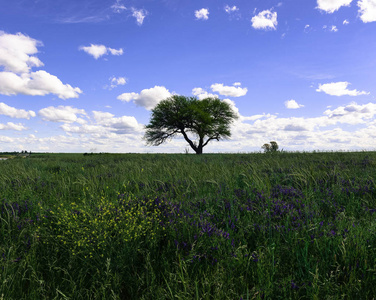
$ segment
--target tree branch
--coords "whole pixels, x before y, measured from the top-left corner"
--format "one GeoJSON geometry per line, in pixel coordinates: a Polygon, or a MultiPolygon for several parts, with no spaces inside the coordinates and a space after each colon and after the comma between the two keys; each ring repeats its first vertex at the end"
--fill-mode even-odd
{"type": "Polygon", "coordinates": [[[188,137],[184,130],[185,129],[182,129],[180,130],[183,135],[184,139],[187,141],[194,151],[197,151],[197,147],[196,146],[188,137]]]}

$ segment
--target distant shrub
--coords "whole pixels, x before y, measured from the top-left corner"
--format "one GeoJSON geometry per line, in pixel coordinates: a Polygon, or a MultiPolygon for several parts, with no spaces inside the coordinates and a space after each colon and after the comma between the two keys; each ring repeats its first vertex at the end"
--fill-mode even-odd
{"type": "Polygon", "coordinates": [[[277,143],[278,142],[272,141],[271,140],[270,144],[267,143],[262,146],[262,148],[264,151],[264,153],[274,153],[279,152],[279,147],[277,143]]]}

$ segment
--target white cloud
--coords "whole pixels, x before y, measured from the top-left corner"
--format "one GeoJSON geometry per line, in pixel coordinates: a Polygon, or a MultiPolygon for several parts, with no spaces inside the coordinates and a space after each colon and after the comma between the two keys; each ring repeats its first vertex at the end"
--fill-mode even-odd
{"type": "Polygon", "coordinates": [[[239,110],[236,106],[235,102],[232,100],[228,99],[224,99],[223,102],[228,103],[226,104],[230,104],[229,105],[239,118],[240,116],[241,118],[240,112],[239,114],[239,110]]]}
{"type": "Polygon", "coordinates": [[[111,113],[107,112],[96,111],[94,111],[92,112],[95,120],[98,124],[109,126],[109,124],[111,124],[112,123],[107,121],[110,120],[115,116],[111,113]]]}
{"type": "Polygon", "coordinates": [[[116,0],[116,2],[110,7],[112,8],[114,12],[119,13],[120,13],[124,10],[128,10],[127,9],[123,4],[122,5],[120,0],[116,0]]]}
{"type": "Polygon", "coordinates": [[[304,32],[307,33],[311,31],[312,29],[310,25],[308,24],[306,24],[304,28],[304,32]]]}
{"type": "Polygon", "coordinates": [[[107,48],[109,52],[113,55],[118,56],[122,55],[124,53],[122,48],[119,49],[107,48]]]}
{"type": "Polygon", "coordinates": [[[335,32],[339,31],[338,30],[336,26],[334,25],[332,25],[330,31],[335,32]]]}
{"type": "Polygon", "coordinates": [[[111,82],[112,84],[121,85],[125,85],[126,83],[126,79],[124,77],[120,77],[116,78],[117,77],[113,77],[111,78],[111,82]]]}
{"type": "Polygon", "coordinates": [[[109,78],[110,82],[110,86],[105,86],[105,88],[107,88],[111,90],[112,89],[120,85],[125,85],[127,83],[127,79],[125,77],[121,77],[115,78],[117,77],[113,76],[109,78]]]}
{"type": "Polygon", "coordinates": [[[236,6],[234,6],[230,7],[229,5],[225,5],[224,9],[227,14],[228,14],[230,19],[234,19],[239,20],[241,16],[239,10],[240,9],[236,6]]]}
{"type": "Polygon", "coordinates": [[[108,55],[108,53],[113,54],[111,55],[116,55],[118,56],[123,54],[123,50],[122,48],[118,49],[115,49],[107,47],[103,45],[100,45],[92,44],[89,46],[80,46],[79,49],[87,53],[92,56],[96,59],[100,58],[101,56],[108,55]]]}
{"type": "Polygon", "coordinates": [[[142,9],[136,10],[138,9],[132,8],[131,7],[132,12],[132,16],[136,18],[136,21],[139,26],[141,26],[143,23],[144,19],[148,13],[146,10],[142,9]]]}
{"type": "Polygon", "coordinates": [[[65,132],[70,134],[73,133],[82,134],[80,135],[89,134],[93,134],[98,136],[102,136],[106,134],[108,132],[107,131],[104,127],[96,125],[84,124],[80,126],[66,123],[65,123],[59,127],[65,131],[65,132]]]}
{"type": "Polygon", "coordinates": [[[170,97],[172,94],[163,86],[156,86],[154,87],[149,89],[145,89],[140,92],[139,94],[134,92],[130,93],[124,93],[118,96],[117,99],[127,102],[133,101],[136,105],[141,106],[148,110],[150,110],[154,108],[159,102],[165,99],[170,97]]]}
{"type": "Polygon", "coordinates": [[[365,23],[372,22],[376,21],[376,0],[359,0],[357,4],[359,8],[359,12],[361,20],[365,23]]]}
{"type": "Polygon", "coordinates": [[[318,4],[317,8],[324,11],[328,13],[332,13],[338,10],[340,7],[345,6],[350,6],[350,2],[351,4],[352,0],[317,0],[317,4],[318,4]]]}
{"type": "Polygon", "coordinates": [[[132,100],[138,99],[139,95],[140,94],[132,92],[130,93],[124,93],[118,96],[117,99],[122,101],[129,102],[132,100]]]}
{"type": "Polygon", "coordinates": [[[75,125],[66,123],[60,126],[66,133],[71,134],[75,133],[78,134],[88,134],[94,137],[98,137],[105,138],[116,137],[117,134],[140,135],[140,133],[143,129],[143,126],[137,122],[136,118],[132,116],[126,116],[116,117],[112,114],[107,112],[97,111],[92,111],[94,120],[95,121],[90,124],[75,125]]]}
{"type": "Polygon", "coordinates": [[[345,25],[349,24],[349,22],[346,18],[343,22],[343,25],[345,25]]]}
{"type": "Polygon", "coordinates": [[[227,5],[224,7],[225,12],[229,14],[239,11],[239,8],[235,6],[229,7],[231,6],[227,5]]]}
{"type": "Polygon", "coordinates": [[[229,96],[234,97],[238,97],[246,95],[246,94],[248,90],[247,88],[242,88],[238,86],[225,86],[222,84],[216,83],[211,85],[211,89],[215,92],[217,92],[221,95],[229,96]]]}
{"type": "Polygon", "coordinates": [[[142,25],[145,18],[148,14],[148,11],[147,11],[143,9],[137,9],[133,7],[129,8],[125,7],[121,2],[120,0],[116,0],[116,2],[111,6],[112,10],[116,13],[121,13],[124,11],[130,11],[132,14],[132,18],[133,16],[136,20],[137,25],[141,26],[142,25]]]}
{"type": "Polygon", "coordinates": [[[206,98],[218,98],[218,95],[209,93],[203,89],[198,87],[199,88],[193,88],[192,90],[192,94],[198,98],[200,100],[202,100],[206,98]]]}
{"type": "Polygon", "coordinates": [[[102,56],[107,54],[107,47],[103,45],[98,45],[92,44],[89,46],[83,46],[79,47],[79,50],[82,50],[91,55],[96,59],[97,59],[102,56]]]}
{"type": "Polygon", "coordinates": [[[376,116],[376,103],[370,103],[362,105],[358,105],[355,101],[346,106],[341,106],[336,108],[332,110],[329,109],[324,112],[324,115],[338,123],[345,123],[355,125],[365,123],[367,119],[368,121],[376,116]]]}
{"type": "Polygon", "coordinates": [[[27,130],[27,129],[24,125],[20,123],[16,124],[12,122],[8,122],[7,124],[0,124],[0,130],[13,130],[18,131],[27,130]]]}
{"type": "Polygon", "coordinates": [[[286,108],[291,109],[297,109],[305,106],[300,104],[299,104],[294,100],[292,99],[284,102],[286,108]]]}
{"type": "Polygon", "coordinates": [[[250,147],[256,147],[257,151],[266,142],[272,140],[276,140],[281,147],[289,150],[320,149],[375,149],[374,140],[376,137],[376,103],[370,103],[363,105],[359,105],[354,102],[349,105],[330,110],[325,111],[322,116],[308,118],[304,117],[282,118],[275,115],[268,114],[248,116],[241,116],[233,125],[231,130],[232,134],[231,142],[221,144],[218,148],[221,152],[226,151],[234,152],[235,147],[237,152],[242,151],[250,151],[250,147]],[[352,128],[348,130],[340,128],[341,124],[358,125],[358,128],[352,128]]]}
{"type": "Polygon", "coordinates": [[[74,88],[68,84],[63,84],[57,77],[46,72],[46,71],[42,70],[30,73],[26,73],[19,75],[9,72],[0,72],[0,93],[6,95],[15,95],[20,94],[36,96],[43,96],[51,93],[56,94],[59,98],[64,99],[73,98],[77,98],[82,91],[78,88],[74,88]]]}
{"type": "Polygon", "coordinates": [[[38,53],[37,46],[42,45],[41,42],[19,33],[13,35],[0,31],[0,66],[4,67],[4,71],[0,73],[0,94],[9,95],[25,94],[26,95],[39,95],[56,94],[60,99],[77,98],[82,91],[78,88],[74,88],[68,84],[64,84],[55,76],[43,70],[31,72],[31,68],[43,66],[43,64],[37,57],[33,55],[38,53]]]}
{"type": "Polygon", "coordinates": [[[336,96],[340,96],[347,95],[351,96],[368,95],[369,93],[370,92],[361,91],[355,90],[357,89],[352,90],[348,90],[347,87],[351,83],[347,82],[334,82],[330,83],[324,84],[319,84],[319,88],[315,90],[318,92],[323,92],[329,95],[336,96]]]}
{"type": "Polygon", "coordinates": [[[83,123],[77,115],[87,116],[86,115],[86,113],[84,109],[79,109],[69,106],[60,106],[56,107],[50,106],[51,107],[44,108],[39,111],[38,114],[42,119],[46,121],[57,122],[71,123],[76,122],[83,123]]]}
{"type": "Polygon", "coordinates": [[[264,10],[257,15],[255,16],[251,19],[252,25],[253,28],[258,29],[265,29],[265,30],[269,29],[276,30],[276,26],[278,25],[277,18],[277,12],[272,12],[269,10],[264,10]]]}
{"type": "Polygon", "coordinates": [[[26,73],[30,71],[31,67],[40,67],[44,64],[34,55],[38,53],[37,47],[43,44],[39,41],[38,41],[20,33],[14,34],[8,34],[0,30],[0,66],[3,66],[5,71],[17,73],[26,73]]]}
{"type": "Polygon", "coordinates": [[[123,117],[114,118],[111,125],[114,129],[113,131],[117,133],[118,134],[129,134],[141,131],[144,127],[138,123],[135,117],[131,116],[121,116],[123,117]]]}
{"type": "Polygon", "coordinates": [[[203,8],[199,10],[197,10],[195,11],[195,15],[196,19],[208,20],[209,16],[208,18],[209,13],[208,9],[204,8],[203,8]]]}
{"type": "Polygon", "coordinates": [[[30,117],[34,117],[36,116],[35,112],[31,110],[27,111],[22,109],[17,109],[6,104],[1,102],[0,105],[0,113],[1,115],[5,115],[14,118],[19,118],[30,119],[30,117]]]}
{"type": "Polygon", "coordinates": [[[293,124],[289,124],[287,125],[283,128],[283,130],[288,131],[306,131],[309,129],[307,128],[303,125],[293,124]]]}

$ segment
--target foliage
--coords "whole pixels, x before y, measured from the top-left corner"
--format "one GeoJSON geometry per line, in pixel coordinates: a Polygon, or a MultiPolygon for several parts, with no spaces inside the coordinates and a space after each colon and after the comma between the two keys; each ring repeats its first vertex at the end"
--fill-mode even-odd
{"type": "Polygon", "coordinates": [[[84,258],[93,258],[94,252],[96,256],[104,257],[113,248],[121,247],[125,244],[147,236],[150,241],[155,240],[155,232],[154,227],[161,222],[160,215],[160,211],[155,207],[153,199],[137,199],[130,193],[126,194],[118,194],[117,198],[110,200],[102,195],[94,207],[88,207],[83,203],[78,204],[73,202],[68,205],[61,204],[55,208],[46,210],[45,222],[44,226],[51,228],[50,234],[56,237],[56,241],[69,249],[71,255],[80,255],[84,258]]]}
{"type": "Polygon", "coordinates": [[[275,153],[279,151],[279,147],[277,143],[278,142],[272,141],[271,140],[270,144],[267,143],[262,146],[262,150],[263,149],[265,153],[275,153]]]}
{"type": "Polygon", "coordinates": [[[375,296],[376,226],[376,156],[375,152],[353,153],[282,153],[278,155],[248,154],[215,154],[196,156],[180,154],[161,155],[107,154],[88,156],[69,154],[34,154],[26,159],[5,160],[0,163],[0,299],[217,299],[371,299],[375,296]]]}
{"type": "Polygon", "coordinates": [[[231,136],[230,129],[230,125],[237,116],[228,103],[215,98],[208,98],[200,100],[194,97],[188,97],[176,95],[162,101],[152,110],[152,114],[150,122],[146,127],[145,139],[147,144],[157,146],[172,138],[178,134],[182,134],[184,138],[193,150],[198,154],[202,154],[204,148],[210,141],[215,140],[226,139],[231,136]],[[192,133],[198,140],[193,140],[188,136],[192,133]]]}

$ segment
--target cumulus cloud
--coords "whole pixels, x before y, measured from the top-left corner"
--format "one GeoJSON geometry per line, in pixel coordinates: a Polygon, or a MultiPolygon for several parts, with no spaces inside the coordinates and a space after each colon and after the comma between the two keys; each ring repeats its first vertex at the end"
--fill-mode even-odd
{"type": "Polygon", "coordinates": [[[38,53],[37,47],[43,44],[39,41],[38,41],[20,33],[14,34],[8,34],[0,30],[0,66],[4,67],[4,70],[7,71],[17,73],[25,73],[29,72],[32,67],[40,67],[44,64],[34,55],[38,53]]]}
{"type": "Polygon", "coordinates": [[[24,125],[20,123],[16,124],[12,122],[8,122],[7,124],[0,124],[0,130],[11,130],[20,131],[27,130],[27,129],[24,125]]]}
{"type": "Polygon", "coordinates": [[[242,88],[239,86],[223,86],[225,85],[218,83],[216,83],[211,85],[211,90],[212,88],[213,92],[217,92],[221,95],[229,96],[234,97],[238,97],[246,95],[246,94],[248,91],[248,89],[246,88],[242,88]]]}
{"type": "Polygon", "coordinates": [[[209,93],[203,89],[198,87],[192,89],[192,94],[198,98],[200,100],[207,98],[218,98],[218,95],[209,93]]]}
{"type": "Polygon", "coordinates": [[[43,96],[49,94],[56,94],[59,98],[63,99],[74,98],[78,98],[80,93],[83,93],[78,87],[74,88],[68,84],[63,84],[59,78],[57,77],[46,72],[46,71],[41,70],[34,72],[28,73],[24,73],[20,75],[14,73],[8,72],[0,72],[0,93],[6,95],[15,95],[20,94],[36,96],[43,96]]]}
{"type": "Polygon", "coordinates": [[[96,59],[106,54],[107,54],[107,47],[103,45],[97,45],[91,44],[91,46],[83,46],[79,47],[79,50],[82,50],[91,55],[96,59]]]}
{"type": "Polygon", "coordinates": [[[129,102],[133,100],[133,101],[136,105],[141,106],[148,110],[150,110],[154,108],[159,102],[171,96],[172,94],[163,86],[156,86],[154,87],[149,89],[145,89],[143,90],[139,93],[124,93],[118,96],[117,99],[122,101],[129,102]]]}
{"type": "Polygon", "coordinates": [[[82,91],[78,88],[74,88],[68,84],[64,84],[55,76],[43,70],[31,72],[31,67],[40,67],[44,64],[34,55],[38,53],[37,47],[43,44],[38,41],[20,33],[14,34],[10,34],[0,31],[0,67],[4,67],[4,71],[0,72],[0,94],[9,95],[15,95],[19,94],[30,95],[39,95],[56,94],[60,99],[77,98],[82,91]]]}
{"type": "Polygon", "coordinates": [[[296,124],[288,124],[290,125],[286,125],[283,130],[288,131],[306,131],[308,130],[305,126],[296,124]]]}
{"type": "Polygon", "coordinates": [[[34,117],[36,116],[35,112],[31,110],[27,111],[22,109],[18,109],[7,105],[7,104],[1,102],[0,105],[0,113],[1,115],[5,115],[14,118],[19,118],[30,119],[30,117],[34,117]]]}
{"type": "Polygon", "coordinates": [[[238,108],[236,106],[235,102],[232,100],[228,99],[224,99],[223,102],[227,103],[235,113],[238,117],[241,117],[241,115],[238,108]]]}
{"type": "Polygon", "coordinates": [[[142,131],[142,125],[140,125],[137,121],[135,117],[131,116],[126,116],[116,117],[112,114],[107,112],[95,111],[93,111],[93,115],[95,120],[96,120],[97,124],[110,128],[112,128],[111,131],[113,131],[119,134],[123,134],[139,132],[141,129],[142,131]]]}
{"type": "Polygon", "coordinates": [[[138,99],[139,95],[140,94],[132,92],[130,93],[124,93],[118,96],[117,99],[122,101],[129,102],[132,100],[138,99]]]}
{"type": "Polygon", "coordinates": [[[354,125],[363,123],[367,120],[373,119],[376,115],[376,103],[370,103],[362,105],[357,104],[356,102],[353,102],[348,105],[338,107],[332,110],[329,109],[324,112],[324,115],[328,116],[328,117],[336,122],[341,123],[353,124],[354,125]]]}
{"type": "Polygon", "coordinates": [[[87,53],[92,56],[96,59],[100,58],[102,56],[107,55],[109,54],[118,56],[123,54],[123,50],[122,48],[118,49],[115,49],[107,47],[103,45],[100,45],[92,44],[89,46],[80,46],[79,49],[87,53]]]}
{"type": "Polygon", "coordinates": [[[60,126],[66,133],[70,134],[74,133],[79,134],[93,134],[98,136],[102,136],[106,134],[108,132],[107,131],[104,127],[96,125],[86,124],[81,125],[76,125],[68,123],[64,123],[64,124],[60,126]]]}
{"type": "Polygon", "coordinates": [[[329,95],[336,96],[340,96],[347,95],[352,96],[367,95],[370,93],[368,92],[355,90],[357,89],[351,90],[347,89],[347,86],[351,84],[348,82],[334,82],[330,83],[324,84],[319,84],[319,88],[315,90],[318,92],[323,92],[329,95]]]}
{"type": "Polygon", "coordinates": [[[304,107],[304,105],[298,104],[295,100],[291,99],[292,100],[285,101],[285,103],[284,103],[286,108],[291,109],[297,109],[303,107],[304,107]]]}
{"type": "Polygon", "coordinates": [[[359,0],[357,4],[359,8],[359,12],[361,20],[365,23],[372,22],[376,21],[376,0],[359,0]]]}
{"type": "MultiPolygon", "coordinates": [[[[363,148],[374,149],[374,140],[376,137],[376,103],[370,103],[363,105],[358,105],[356,102],[351,104],[327,110],[321,116],[313,117],[295,117],[285,118],[275,115],[267,114],[247,116],[242,116],[232,125],[232,141],[228,145],[228,152],[236,146],[237,151],[247,151],[252,146],[259,149],[267,140],[276,140],[280,146],[284,148],[300,150],[307,149],[348,149],[363,148]],[[357,128],[353,128],[346,130],[341,128],[342,124],[357,125],[357,128]]],[[[224,147],[220,151],[227,151],[224,147]]]]}
{"type": "Polygon", "coordinates": [[[146,10],[142,9],[140,9],[138,10],[132,7],[131,9],[132,11],[132,16],[136,18],[136,22],[140,27],[143,23],[144,19],[148,13],[146,10]]]}
{"type": "Polygon", "coordinates": [[[328,13],[332,13],[338,10],[340,7],[345,6],[350,6],[350,2],[351,4],[352,0],[317,0],[317,8],[324,11],[328,13]]]}
{"type": "Polygon", "coordinates": [[[277,18],[277,12],[273,12],[269,10],[264,10],[257,15],[255,16],[251,19],[252,25],[253,28],[258,29],[262,29],[269,30],[267,29],[276,30],[276,26],[278,25],[277,18]]]}
{"type": "Polygon", "coordinates": [[[95,120],[98,124],[100,124],[108,126],[111,122],[107,122],[115,116],[112,113],[99,111],[93,111],[93,116],[95,120]]]}
{"type": "Polygon", "coordinates": [[[134,134],[139,135],[142,130],[143,130],[143,126],[137,122],[136,118],[132,116],[126,116],[116,117],[112,114],[108,112],[97,111],[93,111],[92,113],[94,120],[89,124],[86,123],[79,125],[71,123],[66,123],[60,126],[67,134],[88,134],[94,137],[106,138],[115,137],[119,134],[121,135],[126,134],[130,135],[134,134]]]}
{"type": "Polygon", "coordinates": [[[84,123],[83,120],[78,117],[78,115],[85,116],[86,116],[86,113],[84,109],[80,109],[69,106],[60,106],[56,107],[50,106],[51,107],[44,108],[40,110],[39,110],[38,114],[42,119],[46,121],[57,122],[71,123],[75,122],[84,123]]]}
{"type": "Polygon", "coordinates": [[[208,20],[209,10],[205,8],[201,8],[203,9],[197,10],[195,11],[195,15],[196,19],[207,20],[208,20]]]}
{"type": "Polygon", "coordinates": [[[345,25],[349,24],[349,22],[346,18],[343,22],[343,25],[345,25]]]}

